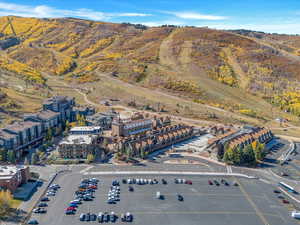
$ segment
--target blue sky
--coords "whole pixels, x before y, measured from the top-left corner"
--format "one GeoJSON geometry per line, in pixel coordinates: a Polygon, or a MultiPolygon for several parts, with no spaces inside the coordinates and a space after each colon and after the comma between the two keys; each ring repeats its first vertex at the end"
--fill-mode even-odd
{"type": "Polygon", "coordinates": [[[238,29],[242,28],[260,31],[293,34],[300,34],[300,0],[196,0],[96,0],[28,0],[12,0],[4,1],[0,0],[0,16],[9,15],[14,15],[32,17],[76,17],[100,21],[140,23],[151,26],[158,26],[164,24],[204,26],[220,29],[238,29]]]}

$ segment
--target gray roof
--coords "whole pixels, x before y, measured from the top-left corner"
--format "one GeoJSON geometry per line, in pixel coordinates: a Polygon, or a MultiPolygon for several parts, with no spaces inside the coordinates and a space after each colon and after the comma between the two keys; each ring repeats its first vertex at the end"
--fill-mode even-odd
{"type": "Polygon", "coordinates": [[[16,122],[3,128],[5,131],[18,132],[20,132],[24,130],[25,129],[32,128],[30,127],[36,126],[41,124],[39,122],[27,121],[23,121],[21,122],[16,122]]]}
{"type": "Polygon", "coordinates": [[[61,103],[65,101],[69,101],[74,99],[73,97],[63,96],[55,96],[51,98],[49,98],[44,100],[44,104],[50,104],[56,102],[57,102],[61,103]]]}
{"type": "Polygon", "coordinates": [[[2,129],[0,129],[0,139],[10,139],[16,137],[16,134],[13,134],[9,133],[2,129]]]}
{"type": "Polygon", "coordinates": [[[45,110],[41,111],[37,113],[36,114],[38,118],[45,119],[45,120],[50,119],[56,116],[59,116],[60,114],[61,113],[50,111],[52,110],[45,110]]]}

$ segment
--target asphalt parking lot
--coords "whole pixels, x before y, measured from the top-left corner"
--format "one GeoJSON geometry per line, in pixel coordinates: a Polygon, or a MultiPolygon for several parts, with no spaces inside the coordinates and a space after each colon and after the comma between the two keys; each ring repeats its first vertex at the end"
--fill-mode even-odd
{"type": "MultiPolygon", "coordinates": [[[[79,207],[75,215],[65,215],[64,210],[70,201],[74,199],[74,194],[81,179],[89,177],[78,174],[66,174],[59,177],[56,181],[61,187],[56,196],[50,199],[47,214],[36,214],[31,217],[36,218],[40,224],[55,225],[65,225],[70,224],[74,225],[89,224],[94,224],[98,223],[97,221],[91,222],[83,222],[79,221],[79,214],[89,212],[97,214],[100,212],[109,212],[113,211],[118,217],[122,213],[130,212],[133,216],[133,224],[154,225],[152,224],[193,225],[263,225],[267,224],[272,225],[281,225],[285,224],[290,225],[297,224],[299,222],[290,217],[289,208],[280,201],[273,192],[274,188],[271,185],[263,183],[257,180],[229,178],[224,178],[231,184],[235,179],[240,185],[236,187],[231,185],[227,186],[221,184],[220,186],[212,185],[208,185],[208,179],[212,180],[215,179],[220,181],[221,177],[176,176],[177,177],[192,180],[193,185],[183,184],[174,184],[174,176],[169,175],[163,176],[133,176],[94,176],[100,180],[98,188],[95,193],[96,198],[90,202],[84,202],[79,207]],[[107,194],[111,184],[114,179],[119,180],[121,189],[120,202],[114,205],[107,204],[107,194]],[[155,178],[160,181],[159,184],[149,184],[143,185],[131,184],[134,188],[134,192],[128,192],[128,184],[122,184],[121,178],[155,178]],[[155,195],[158,190],[165,198],[165,200],[156,199],[155,195]],[[185,197],[183,202],[178,201],[176,195],[177,193],[185,197]],[[168,184],[164,186],[161,182],[161,178],[167,179],[168,184]]],[[[115,224],[126,224],[118,219],[115,224]]]]}

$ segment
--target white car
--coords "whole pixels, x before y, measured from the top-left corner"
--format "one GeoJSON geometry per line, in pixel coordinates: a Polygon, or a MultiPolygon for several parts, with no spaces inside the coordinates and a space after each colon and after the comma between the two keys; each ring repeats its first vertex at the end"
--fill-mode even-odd
{"type": "Polygon", "coordinates": [[[53,192],[48,192],[47,191],[46,196],[55,196],[55,193],[53,192]]]}

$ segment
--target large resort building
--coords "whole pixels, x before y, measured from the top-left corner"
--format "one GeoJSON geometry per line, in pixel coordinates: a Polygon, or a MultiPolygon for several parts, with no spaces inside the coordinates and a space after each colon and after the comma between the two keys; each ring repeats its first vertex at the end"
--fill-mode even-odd
{"type": "Polygon", "coordinates": [[[16,151],[16,156],[19,157],[22,155],[24,149],[26,149],[36,145],[40,143],[44,137],[46,133],[49,128],[53,130],[56,134],[66,120],[72,120],[72,109],[75,104],[74,98],[71,98],[63,96],[57,96],[45,100],[43,104],[43,110],[36,113],[26,114],[23,121],[17,121],[9,125],[4,128],[0,129],[0,148],[3,148],[7,150],[12,150],[16,151]]]}
{"type": "Polygon", "coordinates": [[[112,134],[113,142],[116,147],[119,151],[124,151],[124,149],[130,148],[133,156],[137,156],[141,155],[141,151],[147,154],[159,149],[172,145],[190,138],[194,136],[194,129],[193,127],[181,124],[177,124],[171,125],[171,121],[169,117],[156,117],[150,118],[141,116],[136,119],[128,119],[123,121],[119,119],[113,123],[112,130],[112,134]]]}
{"type": "Polygon", "coordinates": [[[58,147],[58,151],[61,158],[68,159],[86,159],[89,153],[95,155],[96,153],[100,153],[100,141],[101,127],[95,127],[87,126],[85,127],[75,127],[70,130],[70,135],[66,137],[59,143],[58,147]]]}

